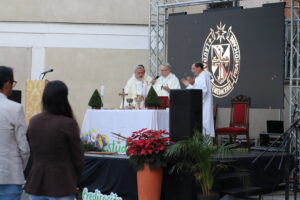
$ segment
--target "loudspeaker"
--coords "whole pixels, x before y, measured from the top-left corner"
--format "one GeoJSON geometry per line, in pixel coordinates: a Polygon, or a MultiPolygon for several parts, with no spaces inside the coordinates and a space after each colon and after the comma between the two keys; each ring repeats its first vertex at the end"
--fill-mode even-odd
{"type": "Polygon", "coordinates": [[[13,90],[10,96],[8,96],[8,100],[9,99],[18,103],[21,103],[21,98],[22,94],[20,90],[13,90]]]}
{"type": "Polygon", "coordinates": [[[162,195],[162,199],[165,200],[195,200],[196,198],[196,185],[194,180],[194,176],[191,174],[179,173],[175,172],[171,174],[168,173],[168,170],[164,175],[164,189],[162,195]]]}
{"type": "Polygon", "coordinates": [[[170,125],[170,139],[175,142],[178,141],[183,140],[192,136],[194,132],[194,130],[198,130],[202,133],[202,90],[194,89],[189,90],[171,90],[170,95],[170,109],[169,113],[170,125]]]}

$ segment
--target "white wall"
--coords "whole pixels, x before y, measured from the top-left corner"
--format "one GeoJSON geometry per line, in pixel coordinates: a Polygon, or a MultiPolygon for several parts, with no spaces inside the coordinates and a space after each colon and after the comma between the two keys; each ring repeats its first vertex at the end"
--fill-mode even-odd
{"type": "Polygon", "coordinates": [[[148,26],[132,25],[94,25],[72,24],[42,23],[32,23],[10,22],[0,22],[0,47],[28,47],[32,49],[32,62],[31,79],[38,79],[40,73],[45,70],[45,48],[85,48],[108,49],[138,49],[143,50],[148,49],[148,26]]]}

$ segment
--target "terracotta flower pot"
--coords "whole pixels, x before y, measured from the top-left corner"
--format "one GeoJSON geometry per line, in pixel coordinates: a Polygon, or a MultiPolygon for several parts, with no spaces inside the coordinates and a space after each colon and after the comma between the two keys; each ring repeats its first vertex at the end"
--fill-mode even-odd
{"type": "Polygon", "coordinates": [[[144,169],[138,171],[137,174],[138,195],[138,200],[160,200],[161,192],[163,170],[164,169],[160,168],[153,170],[150,169],[148,164],[144,164],[144,169]]]}

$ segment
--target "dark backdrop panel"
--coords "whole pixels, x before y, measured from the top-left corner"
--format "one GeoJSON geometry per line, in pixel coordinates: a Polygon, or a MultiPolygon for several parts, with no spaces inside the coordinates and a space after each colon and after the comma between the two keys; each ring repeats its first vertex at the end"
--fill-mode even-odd
{"type": "MultiPolygon", "coordinates": [[[[199,14],[185,15],[174,15],[169,17],[168,46],[168,60],[173,67],[174,73],[180,78],[192,75],[190,71],[192,62],[201,61],[203,46],[211,29],[217,31],[216,25],[225,24],[225,31],[231,26],[239,44],[240,52],[240,70],[238,80],[230,94],[222,98],[214,98],[214,102],[219,104],[222,107],[229,107],[230,98],[239,94],[243,94],[251,97],[251,107],[256,108],[283,108],[283,81],[284,47],[284,22],[283,9],[284,7],[282,3],[275,4],[270,4],[260,8],[224,10],[199,14]]],[[[207,67],[210,71],[212,67],[207,67]]]]}

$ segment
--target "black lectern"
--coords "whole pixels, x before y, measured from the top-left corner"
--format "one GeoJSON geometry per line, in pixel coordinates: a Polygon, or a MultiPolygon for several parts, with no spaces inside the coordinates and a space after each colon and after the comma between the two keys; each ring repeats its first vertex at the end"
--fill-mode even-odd
{"type": "Polygon", "coordinates": [[[202,131],[202,90],[194,89],[186,90],[171,90],[170,95],[170,110],[169,115],[170,123],[170,139],[175,142],[181,140],[188,138],[192,136],[195,129],[202,131]]]}
{"type": "MultiPolygon", "coordinates": [[[[195,129],[202,131],[202,90],[190,89],[192,90],[171,90],[170,95],[170,137],[173,142],[183,140],[192,136],[195,129]]],[[[166,200],[192,200],[196,199],[196,185],[192,174],[182,174],[174,173],[170,175],[165,171],[164,182],[165,180],[163,199],[166,200]]],[[[172,165],[172,163],[169,164],[172,165]]]]}

